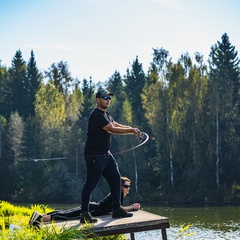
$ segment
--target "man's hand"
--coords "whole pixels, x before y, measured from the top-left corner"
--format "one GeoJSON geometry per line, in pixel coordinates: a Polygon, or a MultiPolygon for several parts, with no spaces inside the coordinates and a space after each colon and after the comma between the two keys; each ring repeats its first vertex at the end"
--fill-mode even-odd
{"type": "Polygon", "coordinates": [[[135,203],[131,205],[133,206],[135,211],[137,211],[141,209],[141,207],[140,203],[135,203]]]}
{"type": "Polygon", "coordinates": [[[138,136],[142,133],[141,132],[138,128],[132,128],[134,134],[138,136]]]}

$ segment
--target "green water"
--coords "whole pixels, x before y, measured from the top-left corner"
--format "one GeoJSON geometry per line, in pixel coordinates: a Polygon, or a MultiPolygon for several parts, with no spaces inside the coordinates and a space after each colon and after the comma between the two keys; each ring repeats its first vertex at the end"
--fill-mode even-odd
{"type": "Polygon", "coordinates": [[[196,233],[191,237],[186,237],[182,239],[224,239],[228,240],[236,239],[240,239],[240,206],[184,206],[180,206],[149,206],[143,207],[144,210],[160,215],[164,216],[169,217],[170,221],[170,229],[167,231],[170,239],[175,239],[179,230],[181,225],[185,224],[186,225],[190,224],[189,232],[196,233]]]}
{"type": "MultiPolygon", "coordinates": [[[[163,215],[169,217],[172,226],[177,226],[181,224],[188,224],[205,227],[209,228],[214,229],[226,230],[229,223],[240,223],[240,207],[234,206],[222,206],[218,207],[208,206],[203,206],[199,207],[193,206],[151,206],[147,207],[142,207],[147,211],[158,214],[159,215],[163,215]]],[[[233,226],[232,230],[236,230],[236,226],[233,226]]],[[[240,226],[238,224],[238,229],[240,226]]]]}

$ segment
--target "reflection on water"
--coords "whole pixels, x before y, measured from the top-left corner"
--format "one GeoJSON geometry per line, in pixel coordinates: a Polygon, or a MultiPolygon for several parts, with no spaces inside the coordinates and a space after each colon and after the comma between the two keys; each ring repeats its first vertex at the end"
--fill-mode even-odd
{"type": "MultiPolygon", "coordinates": [[[[168,217],[169,217],[170,221],[170,229],[167,230],[168,239],[175,239],[178,234],[181,225],[186,224],[184,225],[190,224],[191,225],[188,232],[195,232],[194,236],[188,237],[184,237],[181,239],[194,239],[199,240],[222,239],[229,240],[236,239],[240,239],[240,207],[232,206],[223,206],[217,207],[203,206],[199,207],[193,206],[148,206],[143,209],[147,211],[168,217]]],[[[158,239],[160,232],[156,231],[155,232],[156,235],[148,236],[150,237],[139,234],[137,239],[158,239]]]]}
{"type": "MultiPolygon", "coordinates": [[[[240,232],[239,230],[234,232],[233,231],[225,232],[213,230],[205,228],[194,227],[190,227],[190,231],[194,233],[194,235],[190,237],[183,237],[178,239],[191,240],[229,240],[240,239],[240,232]]],[[[156,230],[152,231],[135,233],[135,239],[138,240],[158,240],[160,239],[161,231],[159,230],[156,230]]],[[[168,240],[175,240],[178,235],[179,228],[174,227],[170,227],[170,229],[167,229],[167,234],[168,240]]],[[[125,235],[128,237],[130,236],[125,235]]]]}
{"type": "MultiPolygon", "coordinates": [[[[147,206],[142,203],[143,210],[157,214],[163,216],[169,217],[170,221],[170,227],[167,231],[168,240],[175,240],[182,225],[191,225],[187,233],[194,232],[194,236],[181,238],[179,239],[200,240],[227,240],[240,239],[240,206],[221,206],[217,207],[205,206],[191,206],[187,205],[173,206],[172,205],[166,206],[147,206]]],[[[156,240],[162,239],[160,229],[155,231],[151,231],[135,233],[135,240],[156,240]]],[[[49,208],[50,207],[57,209],[66,209],[76,207],[76,205],[73,206],[69,205],[53,205],[49,204],[49,208]]],[[[125,236],[129,237],[129,234],[125,236]]]]}

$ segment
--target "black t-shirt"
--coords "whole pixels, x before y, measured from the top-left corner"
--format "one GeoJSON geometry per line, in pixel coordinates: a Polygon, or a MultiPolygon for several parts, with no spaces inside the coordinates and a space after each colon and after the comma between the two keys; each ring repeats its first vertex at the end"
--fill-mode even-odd
{"type": "Polygon", "coordinates": [[[89,117],[88,123],[87,140],[85,146],[85,153],[86,155],[91,154],[105,154],[109,151],[110,147],[110,144],[111,134],[104,130],[103,131],[103,127],[110,123],[114,121],[113,119],[108,112],[99,110],[100,109],[95,108],[91,113],[89,117]]]}

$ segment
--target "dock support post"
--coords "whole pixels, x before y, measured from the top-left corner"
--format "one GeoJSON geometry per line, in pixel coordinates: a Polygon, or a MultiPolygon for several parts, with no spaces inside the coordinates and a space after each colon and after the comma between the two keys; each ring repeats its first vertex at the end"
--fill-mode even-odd
{"type": "Polygon", "coordinates": [[[162,234],[162,238],[163,240],[167,240],[166,228],[165,228],[161,230],[162,234]]]}

